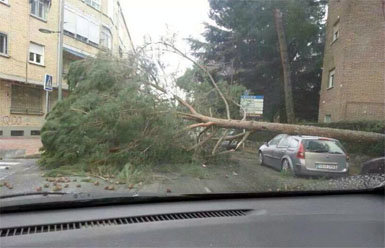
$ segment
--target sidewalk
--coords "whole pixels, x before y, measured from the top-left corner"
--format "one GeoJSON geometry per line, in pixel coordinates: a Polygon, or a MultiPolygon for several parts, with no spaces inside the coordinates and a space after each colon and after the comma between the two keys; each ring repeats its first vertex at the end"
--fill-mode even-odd
{"type": "Polygon", "coordinates": [[[40,138],[40,137],[33,138],[15,137],[8,137],[6,138],[0,138],[0,157],[7,157],[3,155],[8,155],[12,157],[14,155],[13,154],[17,156],[22,156],[38,154],[39,153],[39,149],[42,145],[40,138]]]}

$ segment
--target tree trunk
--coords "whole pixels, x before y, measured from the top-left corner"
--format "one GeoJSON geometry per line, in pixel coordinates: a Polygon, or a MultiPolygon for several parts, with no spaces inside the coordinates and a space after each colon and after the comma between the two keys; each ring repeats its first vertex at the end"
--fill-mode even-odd
{"type": "Polygon", "coordinates": [[[288,124],[276,123],[262,122],[242,120],[236,120],[230,119],[230,120],[212,117],[207,116],[199,114],[186,114],[185,118],[196,121],[204,123],[212,123],[213,126],[224,128],[228,128],[245,129],[251,131],[270,131],[280,133],[292,134],[305,135],[312,135],[333,138],[348,141],[363,142],[383,142],[385,138],[384,134],[369,132],[357,131],[341,129],[328,128],[311,126],[301,125],[288,124]]]}
{"type": "Polygon", "coordinates": [[[274,9],[274,15],[276,30],[278,38],[282,65],[284,78],[283,83],[284,83],[285,105],[287,119],[288,123],[294,123],[295,121],[294,107],[293,103],[292,88],[291,79],[290,64],[288,58],[287,44],[282,20],[282,12],[278,9],[274,9]]]}

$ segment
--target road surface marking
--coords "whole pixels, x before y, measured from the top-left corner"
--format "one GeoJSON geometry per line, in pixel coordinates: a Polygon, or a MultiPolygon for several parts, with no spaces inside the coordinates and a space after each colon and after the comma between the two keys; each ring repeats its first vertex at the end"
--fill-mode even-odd
{"type": "Polygon", "coordinates": [[[208,193],[212,193],[212,192],[208,187],[204,187],[205,191],[208,193]]]}
{"type": "Polygon", "coordinates": [[[19,162],[0,162],[0,165],[14,165],[21,164],[19,162]]]}
{"type": "Polygon", "coordinates": [[[10,176],[16,173],[17,172],[12,172],[8,173],[8,174],[1,177],[0,176],[0,180],[2,180],[8,177],[9,176],[10,176]]]}

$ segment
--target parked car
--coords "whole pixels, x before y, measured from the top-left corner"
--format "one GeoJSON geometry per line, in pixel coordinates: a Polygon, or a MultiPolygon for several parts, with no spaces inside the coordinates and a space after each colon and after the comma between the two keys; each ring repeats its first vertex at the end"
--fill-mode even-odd
{"type": "MultiPolygon", "coordinates": [[[[238,144],[238,140],[236,139],[232,139],[230,140],[226,140],[222,141],[221,145],[224,149],[228,150],[235,149],[238,144]]],[[[240,130],[232,129],[228,132],[227,136],[235,136],[243,132],[240,130]]]]}
{"type": "Polygon", "coordinates": [[[329,138],[313,136],[303,136],[299,135],[295,136],[291,136],[286,134],[279,134],[271,140],[260,147],[258,152],[260,165],[267,165],[282,171],[296,175],[329,176],[333,176],[337,175],[344,176],[348,175],[349,164],[348,162],[349,158],[342,145],[338,140],[329,138]]]}
{"type": "Polygon", "coordinates": [[[365,163],[362,164],[361,173],[360,173],[361,175],[370,174],[384,174],[385,172],[385,157],[381,157],[379,158],[375,158],[365,162],[365,163]]]}

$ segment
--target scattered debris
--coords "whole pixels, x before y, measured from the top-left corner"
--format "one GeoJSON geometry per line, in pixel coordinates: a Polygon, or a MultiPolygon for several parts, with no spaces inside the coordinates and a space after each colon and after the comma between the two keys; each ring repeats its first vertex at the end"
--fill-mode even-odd
{"type": "Polygon", "coordinates": [[[69,184],[65,184],[64,187],[64,188],[68,188],[69,186],[69,184]]]}
{"type": "Polygon", "coordinates": [[[62,190],[62,186],[60,184],[56,184],[54,188],[53,187],[53,191],[61,191],[62,190]]]}
{"type": "Polygon", "coordinates": [[[171,193],[171,189],[167,188],[166,191],[167,193],[171,193]]]}
{"type": "Polygon", "coordinates": [[[42,190],[42,188],[43,187],[40,186],[36,187],[36,191],[39,192],[43,191],[42,190]]]}
{"type": "Polygon", "coordinates": [[[229,175],[226,174],[225,177],[228,178],[229,178],[229,175]]]}
{"type": "Polygon", "coordinates": [[[44,183],[44,188],[49,188],[49,184],[47,182],[45,185],[44,183]]]}
{"type": "Polygon", "coordinates": [[[115,190],[115,186],[114,185],[110,185],[108,186],[107,186],[103,189],[108,190],[115,190]]]}
{"type": "Polygon", "coordinates": [[[77,179],[73,179],[73,182],[77,182],[77,179]]]}
{"type": "Polygon", "coordinates": [[[231,173],[235,176],[236,176],[238,175],[239,174],[234,171],[231,173]]]}
{"type": "Polygon", "coordinates": [[[77,184],[76,187],[80,188],[81,186],[81,184],[77,184]]]}
{"type": "Polygon", "coordinates": [[[95,181],[94,184],[96,186],[100,185],[99,184],[99,181],[95,181]]]}
{"type": "Polygon", "coordinates": [[[204,164],[202,164],[202,167],[206,168],[207,166],[204,164]]]}
{"type": "Polygon", "coordinates": [[[89,177],[81,179],[81,182],[92,182],[91,178],[89,177]]]}
{"type": "Polygon", "coordinates": [[[134,184],[129,184],[128,187],[128,189],[130,189],[134,188],[134,184]]]}

